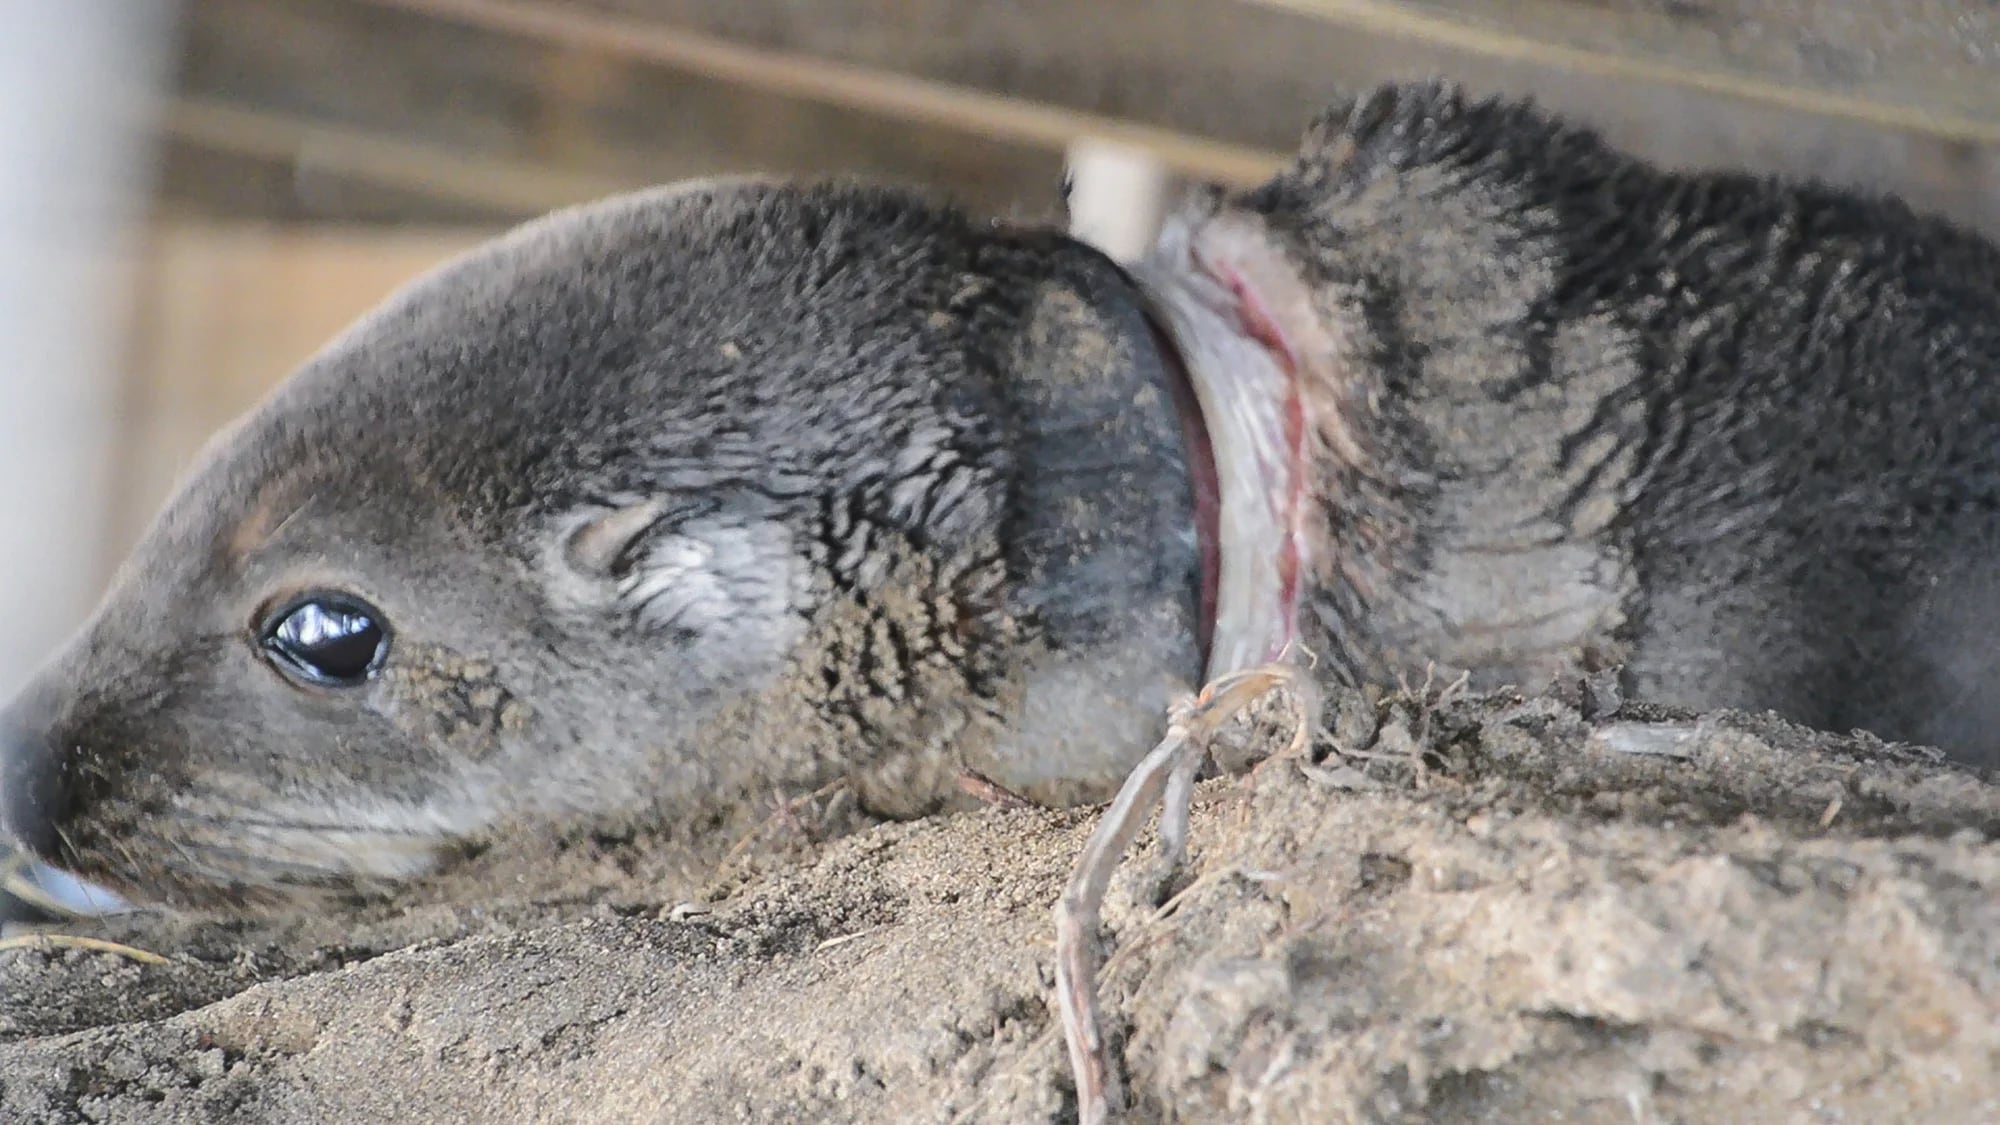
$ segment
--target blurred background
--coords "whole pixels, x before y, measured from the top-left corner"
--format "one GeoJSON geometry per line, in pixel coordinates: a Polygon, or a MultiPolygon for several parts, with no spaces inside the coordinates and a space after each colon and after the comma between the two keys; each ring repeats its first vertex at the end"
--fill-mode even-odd
{"type": "Polygon", "coordinates": [[[525,216],[624,189],[715,172],[847,173],[927,184],[978,212],[1059,222],[1061,170],[1072,156],[1088,178],[1082,194],[1107,243],[1142,238],[1160,190],[1176,176],[1250,183],[1278,164],[1307,119],[1333,95],[1389,77],[1445,74],[1476,91],[1526,94],[1602,128],[1620,145],[1672,165],[1749,167],[1898,192],[1921,206],[2000,236],[2000,8],[1985,0],[821,0],[13,0],[0,54],[0,699],[81,619],[115,564],[207,437],[394,285],[525,216]]]}

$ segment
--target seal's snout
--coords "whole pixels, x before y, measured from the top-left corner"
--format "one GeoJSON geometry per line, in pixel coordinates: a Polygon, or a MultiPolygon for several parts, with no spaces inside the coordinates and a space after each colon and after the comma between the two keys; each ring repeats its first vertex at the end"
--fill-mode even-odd
{"type": "Polygon", "coordinates": [[[0,711],[0,837],[38,856],[46,857],[51,854],[67,797],[56,755],[45,737],[11,710],[0,711]]]}

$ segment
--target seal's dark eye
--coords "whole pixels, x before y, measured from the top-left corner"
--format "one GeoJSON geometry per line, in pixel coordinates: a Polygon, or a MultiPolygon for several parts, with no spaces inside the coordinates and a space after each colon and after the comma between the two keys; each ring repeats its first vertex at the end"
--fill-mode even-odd
{"type": "Polygon", "coordinates": [[[280,668],[311,683],[333,686],[353,686],[364,682],[379,668],[389,649],[387,624],[377,610],[358,599],[342,595],[316,595],[293,603],[273,618],[263,631],[262,646],[280,668]]]}

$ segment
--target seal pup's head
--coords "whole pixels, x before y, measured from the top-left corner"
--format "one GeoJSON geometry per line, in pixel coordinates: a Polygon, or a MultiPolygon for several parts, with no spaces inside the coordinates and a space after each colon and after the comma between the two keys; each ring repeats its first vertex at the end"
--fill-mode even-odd
{"type": "Polygon", "coordinates": [[[963,767],[1056,799],[1103,791],[1152,740],[1167,700],[1199,678],[1200,554],[1176,388],[1131,279],[1103,256],[1061,234],[980,224],[899,190],[729,180],[641,193],[541,219],[412,285],[336,341],[214,445],[130,559],[88,626],[0,716],[0,828],[39,855],[142,900],[219,907],[390,882],[434,870],[461,846],[648,818],[672,820],[768,787],[851,777],[873,807],[899,814],[934,806],[963,767]]]}

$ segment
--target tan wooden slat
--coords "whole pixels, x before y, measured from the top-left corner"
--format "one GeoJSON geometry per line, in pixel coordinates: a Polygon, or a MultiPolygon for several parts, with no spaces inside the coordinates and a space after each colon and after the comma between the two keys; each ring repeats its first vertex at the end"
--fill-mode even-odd
{"type": "MultiPolygon", "coordinates": [[[[1740,167],[1900,193],[1921,206],[2000,233],[2000,144],[1982,144],[1962,118],[1868,111],[1787,84],[1775,68],[1755,86],[1650,72],[1617,51],[1600,58],[1584,43],[1503,44],[1457,11],[1512,6],[1613,14],[1647,4],[1671,13],[1750,10],[1751,0],[1620,0],[1358,0],[1338,18],[1276,6],[1311,0],[713,0],[191,0],[181,125],[236,156],[208,197],[235,201],[246,191],[228,172],[254,155],[276,170],[302,145],[327,181],[370,180],[511,216],[597,188],[729,171],[836,172],[943,185],[977,209],[1046,218],[1062,146],[1079,135],[1137,140],[1179,169],[1239,183],[1262,176],[1327,100],[1387,78],[1446,74],[1478,94],[1530,95],[1639,155],[1672,165],[1740,167]],[[1574,65],[1552,66],[1544,54],[1560,49],[1574,65]],[[219,114],[245,115],[211,130],[219,114]]],[[[198,168],[177,161],[174,189],[201,199],[198,168]]],[[[1829,34],[1835,59],[1861,41],[1829,34]]],[[[1900,58],[1875,58],[1875,70],[1900,73],[1900,58]]],[[[1831,0],[1798,0],[1788,6],[1815,13],[1831,0]]],[[[287,187],[276,174],[261,178],[274,193],[287,187]]],[[[1863,14],[1893,5],[1852,2],[1863,14]]]]}
{"type": "MultiPolygon", "coordinates": [[[[925,71],[852,63],[821,54],[758,46],[703,32],[690,24],[669,25],[582,3],[553,4],[539,0],[368,0],[372,3],[632,57],[725,81],[948,128],[961,129],[1058,150],[1081,137],[1098,137],[1148,148],[1181,172],[1225,181],[1250,182],[1269,174],[1284,152],[1210,139],[1146,123],[1143,119],[1091,112],[1060,101],[1028,98],[925,71]]],[[[903,12],[882,11],[877,15],[893,24],[903,12]]]]}
{"type": "MultiPolygon", "coordinates": [[[[851,174],[931,185],[982,213],[1055,203],[1061,150],[834,104],[751,84],[725,82],[616,51],[345,0],[190,0],[176,98],[165,123],[183,147],[224,154],[213,197],[241,201],[250,193],[227,176],[250,161],[405,191],[421,192],[480,211],[513,218],[633,186],[742,170],[789,176],[851,174]]],[[[171,186],[178,194],[201,196],[200,167],[181,159],[171,186]]],[[[261,210],[281,214],[289,210],[276,200],[261,210]]],[[[267,189],[283,191],[282,177],[273,177],[267,189]]]]}
{"type": "Polygon", "coordinates": [[[1308,13],[1344,25],[1473,52],[1637,80],[1674,84],[1975,142],[2000,142],[2000,7],[1986,0],[1255,0],[1262,4],[1308,13]]]}
{"type": "Polygon", "coordinates": [[[129,359],[121,461],[116,471],[112,545],[119,556],[138,535],[207,439],[394,288],[488,237],[490,230],[377,230],[346,228],[274,228],[260,224],[165,221],[153,224],[138,266],[135,325],[126,346],[129,359]]]}
{"type": "MultiPolygon", "coordinates": [[[[1989,59],[1969,46],[1991,20],[1959,21],[1969,39],[1930,36],[1918,61],[1856,54],[1870,40],[1834,17],[1898,10],[1901,0],[1358,0],[1343,18],[1327,18],[1339,0],[1310,12],[1259,0],[663,0],[356,0],[365,4],[513,31],[748,82],[776,82],[804,97],[866,102],[881,111],[947,116],[963,129],[1013,130],[1035,143],[1071,127],[1130,137],[1182,134],[1268,154],[1219,171],[1222,179],[1253,179],[1261,161],[1290,148],[1306,120],[1340,94],[1389,79],[1436,75],[1456,78],[1472,93],[1525,96],[1602,130],[1614,144],[1654,161],[1681,166],[1738,167],[1898,193],[1924,208],[2000,233],[2000,139],[2000,120],[1846,96],[1747,71],[1750,46],[1809,29],[1819,36],[1792,49],[1824,60],[1863,57],[1881,73],[1921,75],[1925,60],[1960,47],[1969,52],[1933,85],[1947,94],[1962,79],[1992,97],[1989,59]],[[1690,21],[1700,12],[1724,12],[1738,70],[1700,80],[1617,47],[1609,31],[1590,39],[1517,42],[1476,25],[1465,12],[1505,7],[1570,15],[1649,9],[1690,21]],[[1145,127],[1119,134],[1118,121],[1145,127]]],[[[1973,14],[1975,0],[1915,0],[1911,8],[1973,14]]],[[[1202,168],[1186,148],[1160,148],[1185,172],[1202,168]]]]}
{"type": "Polygon", "coordinates": [[[304,171],[317,164],[340,169],[346,174],[506,214],[533,214],[646,185],[646,178],[568,170],[539,162],[450,151],[436,145],[355,129],[310,117],[238,107],[184,96],[169,103],[162,124],[169,137],[219,151],[260,158],[289,161],[304,171]]]}

